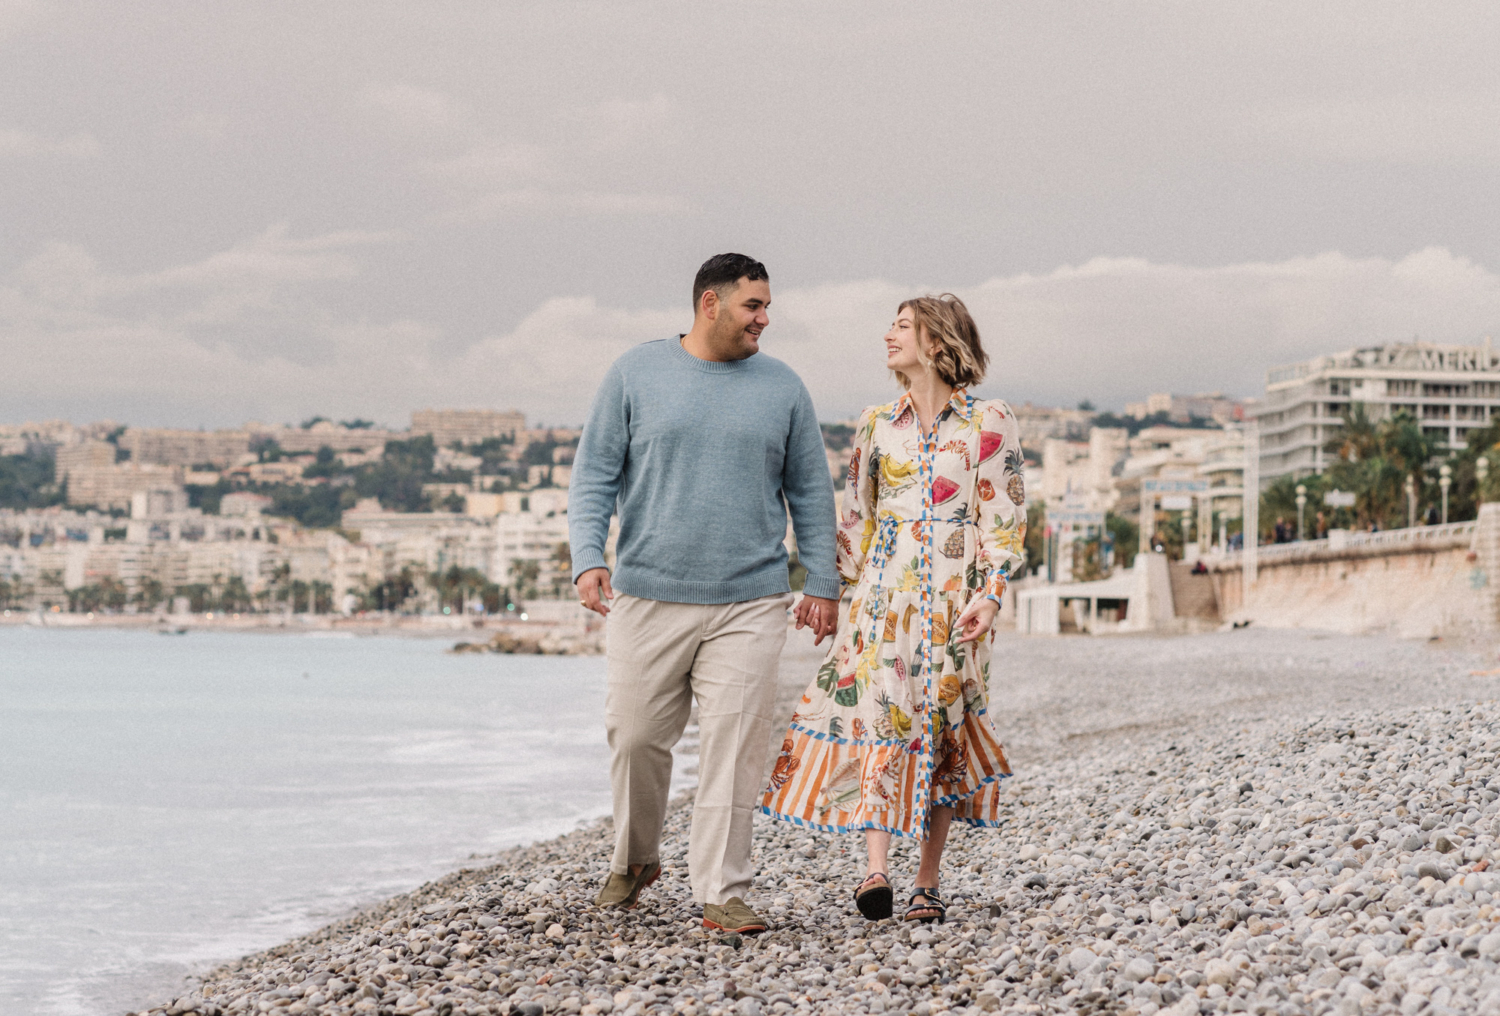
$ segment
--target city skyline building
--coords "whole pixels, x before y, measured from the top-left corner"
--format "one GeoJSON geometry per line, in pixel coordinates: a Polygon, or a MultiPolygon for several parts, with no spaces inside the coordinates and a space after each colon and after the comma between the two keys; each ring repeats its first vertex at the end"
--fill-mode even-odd
{"type": "Polygon", "coordinates": [[[446,447],[455,443],[467,445],[477,444],[489,439],[503,438],[514,439],[526,430],[524,414],[518,411],[502,411],[475,409],[425,409],[412,412],[411,431],[413,435],[431,435],[437,447],[446,447]]]}
{"type": "Polygon", "coordinates": [[[1481,346],[1397,343],[1352,349],[1268,370],[1264,398],[1246,413],[1260,425],[1260,482],[1262,489],[1281,475],[1321,473],[1332,459],[1325,446],[1342,431],[1344,415],[1362,404],[1371,420],[1378,421],[1404,411],[1413,415],[1425,433],[1453,451],[1467,446],[1469,432],[1486,427],[1500,406],[1500,363],[1488,337],[1481,346]]]}

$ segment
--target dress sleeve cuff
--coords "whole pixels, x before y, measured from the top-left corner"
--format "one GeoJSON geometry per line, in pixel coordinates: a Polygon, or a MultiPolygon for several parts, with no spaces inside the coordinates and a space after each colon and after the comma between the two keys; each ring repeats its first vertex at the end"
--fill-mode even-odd
{"type": "Polygon", "coordinates": [[[839,600],[842,590],[840,577],[834,576],[817,576],[810,574],[805,578],[803,591],[805,595],[826,599],[839,600]]]}
{"type": "Polygon", "coordinates": [[[999,604],[1007,587],[1007,578],[1001,571],[991,571],[987,577],[983,590],[984,597],[993,600],[999,604]]]}

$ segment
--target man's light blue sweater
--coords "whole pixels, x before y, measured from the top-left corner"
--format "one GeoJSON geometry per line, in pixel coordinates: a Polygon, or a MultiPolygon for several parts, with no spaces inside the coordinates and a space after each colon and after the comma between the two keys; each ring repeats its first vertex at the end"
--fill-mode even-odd
{"type": "Polygon", "coordinates": [[[602,566],[611,514],[618,510],[620,525],[612,587],[633,596],[671,602],[706,604],[739,602],[789,591],[785,537],[789,506],[801,562],[808,572],[803,591],[810,595],[837,599],[841,588],[835,569],[835,510],[831,478],[812,401],[800,378],[787,366],[762,352],[740,361],[712,362],[693,357],[676,338],[638,345],[611,365],[594,399],[571,475],[568,512],[573,575],[602,566]]]}

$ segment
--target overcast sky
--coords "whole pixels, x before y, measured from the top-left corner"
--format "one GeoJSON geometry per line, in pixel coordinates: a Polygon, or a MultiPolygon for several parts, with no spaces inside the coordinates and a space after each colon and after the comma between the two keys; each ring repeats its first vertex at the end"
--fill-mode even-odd
{"type": "Polygon", "coordinates": [[[775,298],[763,348],[801,371],[827,420],[893,396],[879,341],[902,296],[951,289],[970,301],[995,364],[981,393],[1014,400],[1118,407],[1151,391],[1259,393],[1267,367],[1351,346],[1412,339],[1466,344],[1500,331],[1500,14],[1494,3],[801,3],[141,3],[0,2],[0,423],[53,417],[195,427],[356,415],[403,427],[414,407],[516,407],[544,423],[580,421],[605,365],[632,344],[687,329],[692,273],[707,255],[737,249],[767,262],[775,298]]]}

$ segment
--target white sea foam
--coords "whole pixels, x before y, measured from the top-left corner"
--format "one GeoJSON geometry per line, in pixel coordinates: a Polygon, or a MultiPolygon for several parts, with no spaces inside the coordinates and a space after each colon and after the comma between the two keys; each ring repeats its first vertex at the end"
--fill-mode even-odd
{"type": "Polygon", "coordinates": [[[603,732],[604,661],[599,658],[445,655],[445,642],[392,638],[321,640],[198,631],[178,640],[130,631],[0,628],[0,936],[0,1013],[78,1016],[111,1013],[173,993],[187,972],[282,940],[466,863],[473,855],[556,834],[609,810],[607,747],[603,732]]]}

